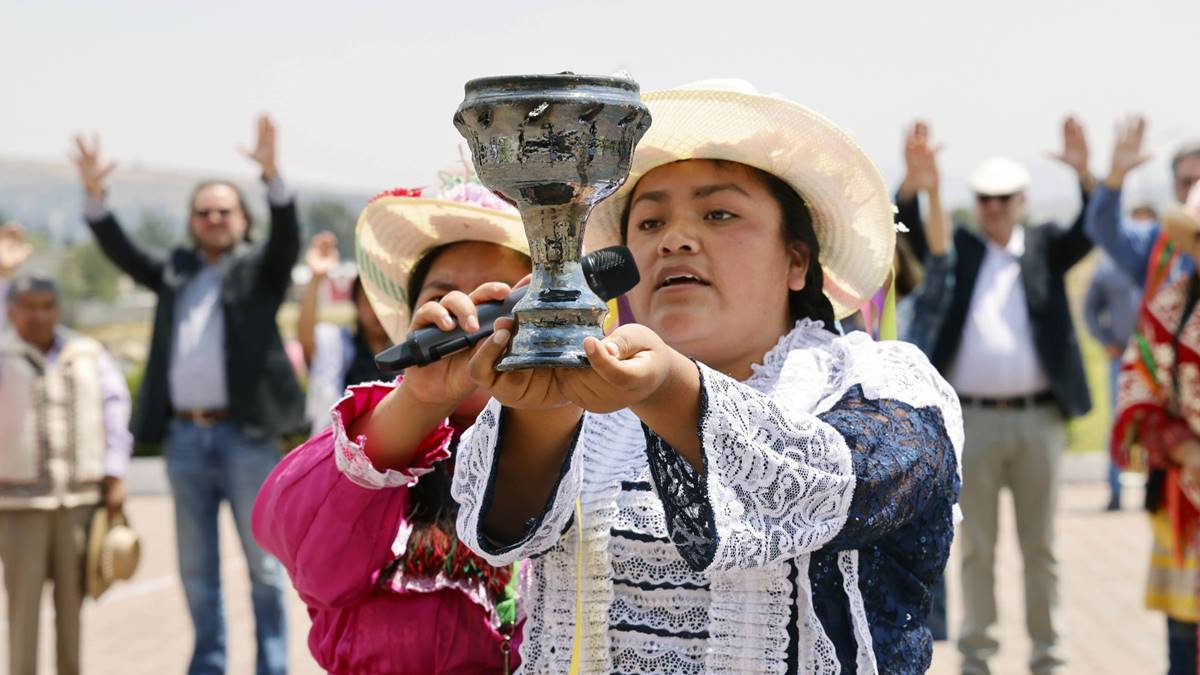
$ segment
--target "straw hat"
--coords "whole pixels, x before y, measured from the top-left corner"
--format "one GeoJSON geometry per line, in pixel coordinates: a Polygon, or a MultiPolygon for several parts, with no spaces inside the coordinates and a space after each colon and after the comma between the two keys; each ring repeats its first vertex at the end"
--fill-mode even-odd
{"type": "Polygon", "coordinates": [[[94,599],[100,597],[114,581],[131,579],[136,569],[140,558],[140,540],[135,531],[130,527],[124,514],[120,513],[110,519],[108,509],[102,506],[96,510],[91,519],[86,552],[85,590],[87,595],[94,599]]]}
{"type": "Polygon", "coordinates": [[[760,94],[751,84],[740,80],[709,80],[673,89],[642,94],[654,121],[635,150],[629,179],[616,194],[597,205],[588,221],[585,247],[592,250],[619,242],[620,217],[638,181],[649,171],[666,164],[687,159],[714,159],[742,163],[773,174],[797,191],[812,212],[825,282],[824,291],[840,319],[854,312],[883,284],[893,262],[895,239],[894,211],[886,184],[874,165],[845,131],[814,111],[780,97],[760,94]]]}
{"type": "Polygon", "coordinates": [[[421,189],[398,189],[381,194],[370,202],[360,215],[356,229],[357,262],[363,287],[383,327],[394,344],[401,342],[407,332],[410,321],[407,290],[412,271],[424,255],[435,247],[461,241],[476,241],[498,244],[528,255],[529,249],[520,216],[514,208],[479,184],[468,181],[446,188],[434,198],[423,197],[421,189]]]}
{"type": "Polygon", "coordinates": [[[1184,204],[1175,206],[1165,212],[1162,218],[1163,229],[1168,237],[1179,246],[1184,247],[1184,252],[1190,252],[1196,234],[1200,233],[1200,181],[1192,187],[1184,204]]]}
{"type": "Polygon", "coordinates": [[[1025,192],[1031,183],[1031,177],[1027,169],[1021,164],[1011,159],[1000,157],[994,157],[986,160],[976,167],[969,176],[968,182],[973,192],[978,195],[989,196],[1004,196],[1025,192]]]}

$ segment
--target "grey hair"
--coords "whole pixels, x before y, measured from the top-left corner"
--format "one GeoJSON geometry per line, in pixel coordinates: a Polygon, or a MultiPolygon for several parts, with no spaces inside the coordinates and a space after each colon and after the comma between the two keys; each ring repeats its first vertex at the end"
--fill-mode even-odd
{"type": "Polygon", "coordinates": [[[56,302],[59,297],[59,290],[55,281],[50,277],[31,275],[23,275],[13,280],[6,294],[6,305],[13,305],[21,294],[28,292],[48,291],[54,294],[56,302]]]}

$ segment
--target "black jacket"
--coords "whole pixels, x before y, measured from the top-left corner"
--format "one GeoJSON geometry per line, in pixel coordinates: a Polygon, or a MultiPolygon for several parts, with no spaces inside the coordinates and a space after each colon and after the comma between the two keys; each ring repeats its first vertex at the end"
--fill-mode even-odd
{"type": "MultiPolygon", "coordinates": [[[[246,436],[260,440],[274,438],[303,426],[303,395],[283,346],[275,317],[290,285],[291,272],[300,252],[300,232],[294,201],[284,207],[271,206],[271,231],[265,243],[242,243],[221,261],[222,306],[225,324],[225,368],[231,419],[246,436]]],[[[200,254],[195,248],[177,247],[164,260],[148,253],[131,241],[111,213],[99,221],[88,223],[104,253],[137,283],[154,291],[158,296],[150,351],[131,428],[138,442],[159,442],[164,438],[168,421],[175,414],[170,398],[168,371],[172,348],[176,297],[202,266],[200,254]]]]}
{"type": "MultiPolygon", "coordinates": [[[[1020,260],[1021,276],[1038,360],[1049,381],[1052,392],[1065,416],[1074,417],[1086,414],[1091,409],[1091,399],[1064,283],[1065,274],[1089,253],[1093,244],[1083,231],[1088,194],[1084,191],[1079,214],[1069,230],[1051,223],[1025,229],[1025,251],[1020,260]]],[[[979,271],[986,253],[986,244],[981,236],[958,225],[953,231],[953,245],[956,253],[954,293],[944,321],[931,350],[931,362],[946,376],[957,355],[979,271]]],[[[897,197],[900,221],[910,229],[908,237],[917,257],[923,260],[929,252],[917,198],[902,200],[897,197]]]]}

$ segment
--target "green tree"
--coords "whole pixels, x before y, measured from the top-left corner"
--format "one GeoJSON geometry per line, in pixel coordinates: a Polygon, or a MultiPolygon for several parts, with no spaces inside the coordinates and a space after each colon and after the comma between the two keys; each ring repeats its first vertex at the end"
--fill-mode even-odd
{"type": "Polygon", "coordinates": [[[111,303],[116,297],[120,272],[107,258],[96,243],[90,239],[70,246],[62,260],[57,275],[61,291],[67,304],[73,304],[84,299],[98,299],[111,303]]]}
{"type": "Polygon", "coordinates": [[[149,209],[143,209],[141,213],[141,222],[134,234],[134,239],[138,244],[155,253],[164,254],[180,241],[177,232],[168,223],[167,219],[157,212],[149,209]]]}

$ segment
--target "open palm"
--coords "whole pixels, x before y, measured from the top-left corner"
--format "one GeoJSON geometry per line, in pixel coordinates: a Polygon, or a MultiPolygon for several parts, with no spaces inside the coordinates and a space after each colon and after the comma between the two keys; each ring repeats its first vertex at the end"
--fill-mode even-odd
{"type": "Polygon", "coordinates": [[[15,222],[9,222],[0,227],[0,277],[8,277],[25,262],[32,253],[33,247],[25,241],[23,228],[15,222]]]}

